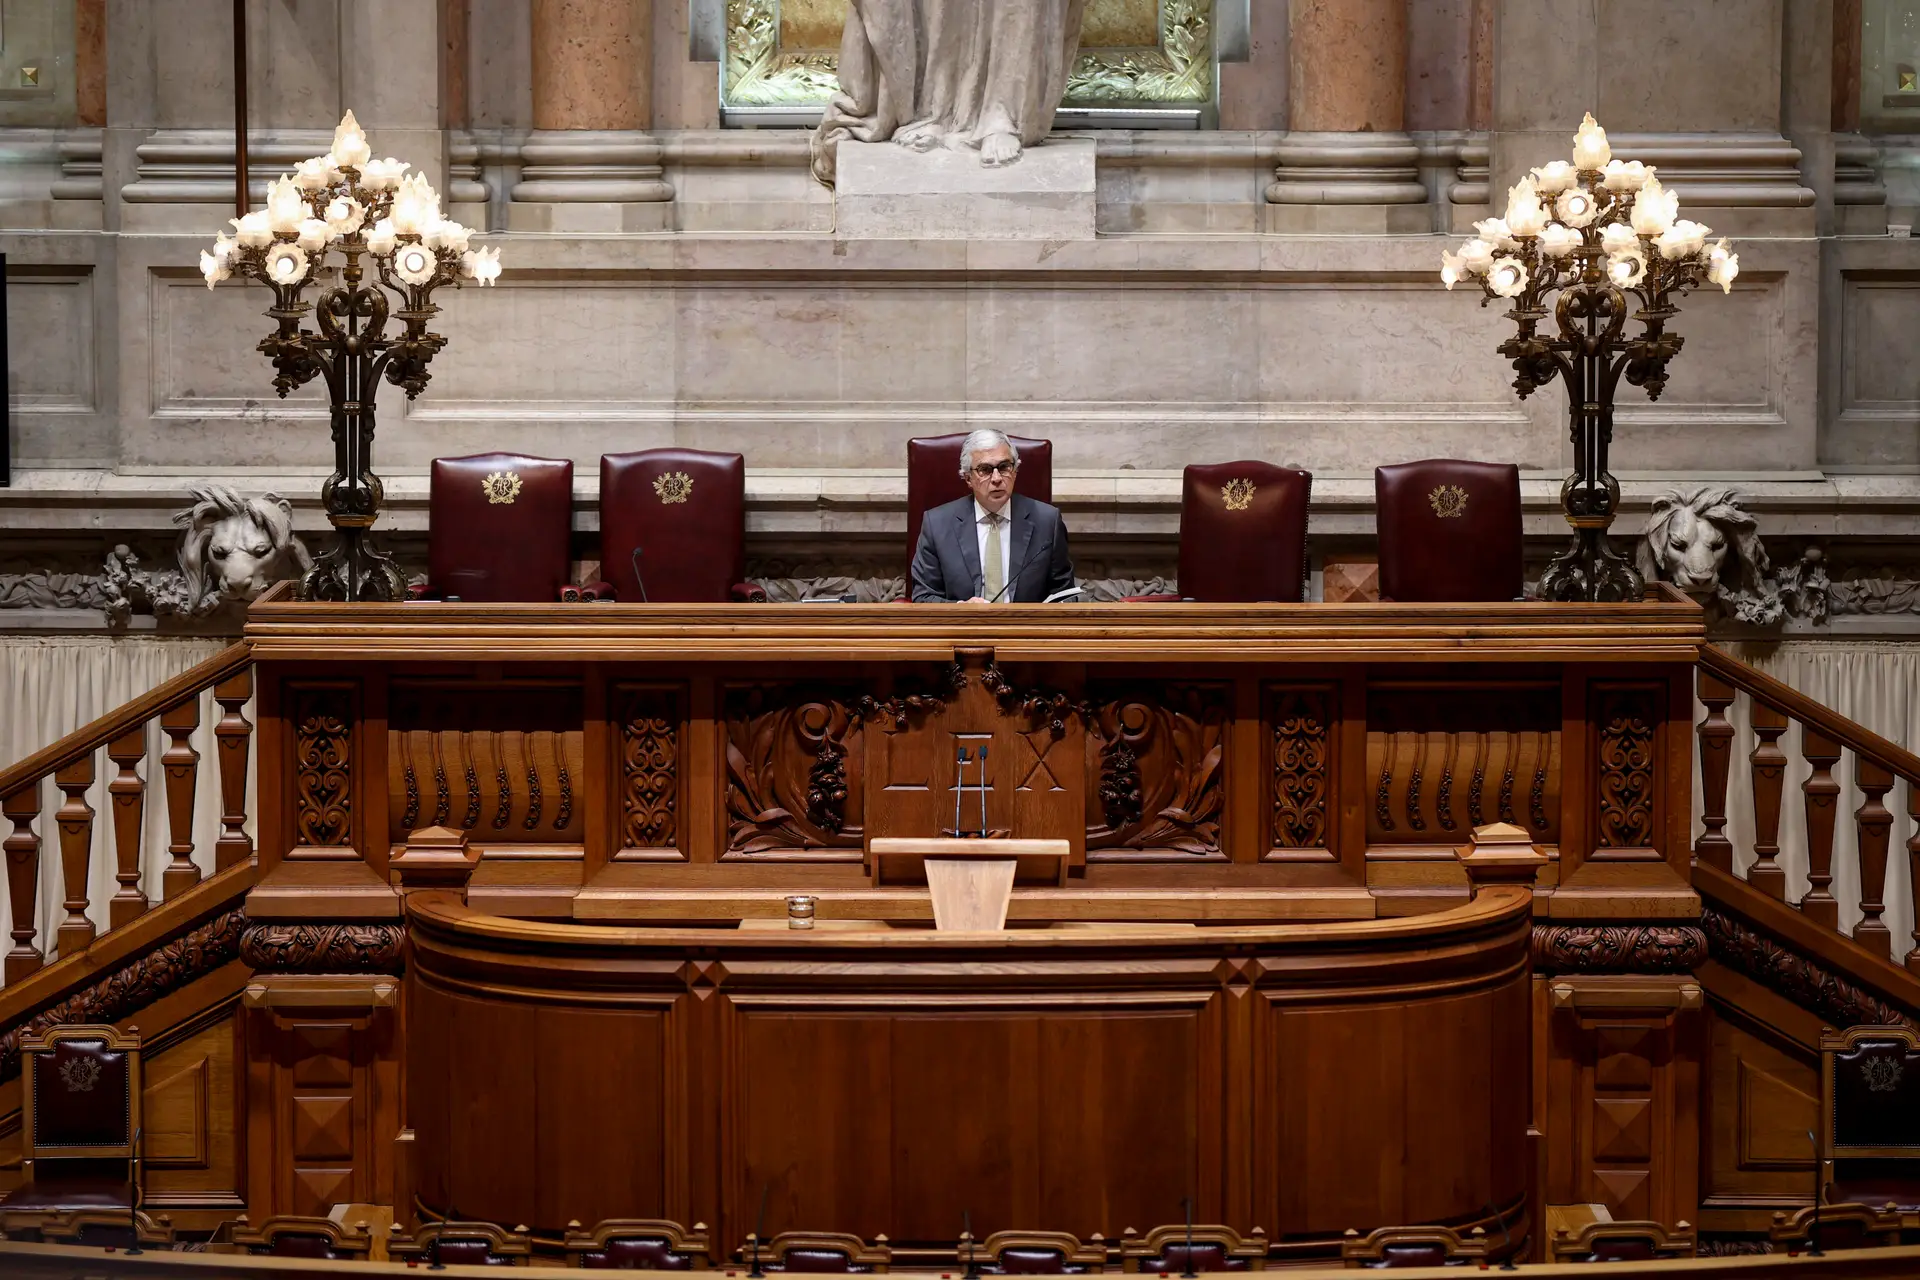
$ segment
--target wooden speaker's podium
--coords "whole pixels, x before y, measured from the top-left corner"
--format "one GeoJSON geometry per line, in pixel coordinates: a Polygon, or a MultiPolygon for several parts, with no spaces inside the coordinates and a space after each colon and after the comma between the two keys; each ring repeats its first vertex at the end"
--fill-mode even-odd
{"type": "Polygon", "coordinates": [[[869,842],[875,885],[928,885],[938,931],[975,932],[1003,930],[1014,884],[1063,886],[1071,848],[1066,839],[876,837],[869,842]]]}

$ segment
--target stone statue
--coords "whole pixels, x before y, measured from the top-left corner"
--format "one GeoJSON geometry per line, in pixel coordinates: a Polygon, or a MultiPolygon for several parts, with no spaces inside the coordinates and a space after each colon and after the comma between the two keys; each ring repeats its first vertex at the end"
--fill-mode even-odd
{"type": "Polygon", "coordinates": [[[188,613],[229,601],[251,601],[277,582],[300,575],[312,567],[312,559],[300,539],[293,534],[290,502],[272,492],[261,498],[244,499],[228,486],[210,485],[189,489],[195,505],[174,514],[174,523],[183,527],[179,553],[180,568],[187,589],[188,613]]]}
{"type": "MultiPolygon", "coordinates": [[[[1742,508],[1737,490],[1708,486],[1669,491],[1655,501],[1636,559],[1645,579],[1665,581],[1690,594],[1709,598],[1739,621],[1759,626],[1780,623],[1789,607],[1781,582],[1774,574],[1753,517],[1742,508]]],[[[1789,586],[1797,597],[1817,590],[1816,583],[1799,581],[1809,573],[1817,573],[1821,587],[1826,580],[1817,560],[1796,566],[1789,586]]]]}
{"type": "Polygon", "coordinates": [[[850,0],[838,69],[841,90],[830,102],[812,142],[814,174],[832,186],[836,147],[843,138],[871,142],[890,140],[922,152],[941,146],[978,148],[983,166],[1008,165],[1047,134],[1077,54],[1085,0],[850,0]]]}

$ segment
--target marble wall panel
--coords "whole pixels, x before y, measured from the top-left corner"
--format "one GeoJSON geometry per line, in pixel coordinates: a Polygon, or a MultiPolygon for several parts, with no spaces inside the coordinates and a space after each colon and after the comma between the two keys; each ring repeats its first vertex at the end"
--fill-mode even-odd
{"type": "Polygon", "coordinates": [[[1780,123],[1780,68],[1783,0],[1611,0],[1594,6],[1603,73],[1598,84],[1596,115],[1612,130],[1623,132],[1670,130],[1778,130],[1780,123]]]}
{"type": "Polygon", "coordinates": [[[1839,343],[1838,418],[1832,429],[1834,437],[1822,454],[1855,465],[1887,465],[1910,467],[1920,464],[1920,366],[1912,357],[1912,335],[1920,325],[1920,275],[1909,271],[1863,271],[1842,274],[1838,312],[1841,334],[1839,343]]]}
{"type": "Polygon", "coordinates": [[[95,309],[95,281],[91,267],[10,267],[6,283],[9,327],[7,384],[12,411],[13,457],[60,465],[111,464],[112,423],[101,414],[95,309]]]}

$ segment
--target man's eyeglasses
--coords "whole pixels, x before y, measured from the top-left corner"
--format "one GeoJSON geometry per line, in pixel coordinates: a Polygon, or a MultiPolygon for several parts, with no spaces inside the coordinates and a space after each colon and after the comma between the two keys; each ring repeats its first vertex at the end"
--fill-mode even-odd
{"type": "Polygon", "coordinates": [[[1018,463],[1010,458],[996,463],[983,463],[974,465],[971,469],[973,475],[984,480],[996,475],[1012,475],[1017,468],[1018,463]]]}

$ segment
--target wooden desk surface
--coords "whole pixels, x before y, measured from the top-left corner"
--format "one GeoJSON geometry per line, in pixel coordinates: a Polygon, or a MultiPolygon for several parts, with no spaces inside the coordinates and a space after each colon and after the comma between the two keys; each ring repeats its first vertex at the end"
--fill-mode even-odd
{"type": "Polygon", "coordinates": [[[1687,598],[1661,585],[1642,604],[1596,605],[1520,602],[1497,604],[1128,604],[953,606],[874,605],[404,604],[316,604],[291,601],[284,583],[251,608],[245,633],[261,660],[507,661],[678,660],[761,663],[950,660],[957,648],[992,648],[1000,661],[1243,663],[1251,661],[1398,661],[1475,662],[1599,660],[1633,662],[1690,661],[1704,642],[1704,613],[1687,598]]]}

